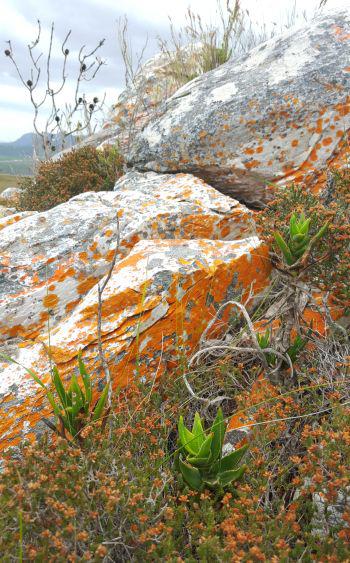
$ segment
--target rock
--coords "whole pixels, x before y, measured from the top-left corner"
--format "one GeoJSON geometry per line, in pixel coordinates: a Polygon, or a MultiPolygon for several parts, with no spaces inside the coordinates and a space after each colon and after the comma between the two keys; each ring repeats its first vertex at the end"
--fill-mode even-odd
{"type": "MultiPolygon", "coordinates": [[[[8,207],[3,205],[0,205],[0,219],[16,213],[16,209],[12,207],[8,207]]],[[[0,197],[1,199],[1,195],[0,197]]]]}
{"type": "MultiPolygon", "coordinates": [[[[127,154],[130,146],[131,139],[149,122],[151,118],[157,115],[160,104],[177,90],[183,83],[174,71],[174,66],[173,62],[176,56],[174,52],[169,52],[169,56],[159,53],[147,61],[141,67],[127,86],[120,94],[117,102],[112,108],[101,130],[88,136],[75,146],[93,146],[100,148],[106,145],[118,145],[122,154],[127,154]]],[[[186,45],[179,50],[177,67],[181,67],[188,76],[193,76],[202,72],[197,54],[204,50],[201,43],[186,45]]],[[[69,151],[73,148],[68,148],[53,156],[53,160],[56,160],[69,151]]]]}
{"type": "Polygon", "coordinates": [[[82,298],[107,272],[113,259],[118,233],[118,213],[120,226],[120,236],[119,259],[127,254],[140,239],[183,239],[200,238],[230,240],[248,237],[255,232],[251,212],[237,202],[223,195],[193,176],[184,174],[168,175],[129,173],[116,183],[115,192],[83,193],[48,211],[25,217],[21,214],[8,217],[9,223],[2,231],[0,247],[0,341],[12,338],[35,339],[47,325],[49,318],[51,327],[72,311],[82,298]]]}
{"type": "MultiPolygon", "coordinates": [[[[270,282],[270,265],[267,248],[255,236],[239,241],[183,240],[163,240],[139,241],[127,257],[117,263],[103,295],[102,308],[102,342],[114,387],[127,385],[135,376],[151,380],[158,377],[167,369],[167,361],[172,363],[194,349],[204,328],[212,318],[220,304],[229,299],[246,298],[252,287],[254,296],[249,307],[255,306],[270,282]]],[[[18,443],[24,435],[31,440],[40,427],[39,422],[42,416],[48,415],[47,400],[41,390],[24,369],[17,365],[4,365],[0,382],[0,450],[18,443]]],[[[70,376],[77,368],[77,354],[80,349],[89,372],[103,383],[97,346],[97,323],[98,301],[96,284],[68,317],[59,322],[50,334],[50,348],[52,356],[62,376],[70,376]]],[[[49,344],[48,335],[42,335],[35,344],[19,348],[16,359],[19,363],[34,370],[47,384],[50,380],[48,358],[45,349],[49,344]]],[[[217,335],[223,324],[219,322],[216,328],[217,335]]]]}
{"type": "Polygon", "coordinates": [[[153,170],[159,172],[189,172],[203,179],[222,192],[254,206],[260,206],[271,194],[270,182],[286,183],[293,181],[317,182],[317,176],[345,145],[350,123],[350,68],[349,63],[350,29],[350,7],[346,7],[330,12],[324,12],[300,28],[291,30],[260,45],[237,61],[233,59],[216,69],[196,78],[181,88],[159,108],[161,116],[152,120],[136,138],[131,148],[127,163],[139,170],[153,170]]]}
{"type": "MultiPolygon", "coordinates": [[[[322,538],[328,537],[330,528],[336,529],[343,528],[345,519],[344,516],[346,514],[349,507],[350,486],[338,491],[336,495],[336,499],[332,502],[326,501],[326,495],[327,491],[315,493],[312,494],[314,510],[313,518],[311,522],[312,534],[322,538]]],[[[306,483],[306,485],[310,485],[312,488],[312,483],[306,483]]]]}
{"type": "Polygon", "coordinates": [[[133,137],[154,117],[158,114],[158,109],[161,103],[173,94],[183,84],[184,78],[179,79],[178,66],[190,77],[202,73],[199,62],[200,54],[203,50],[203,45],[199,42],[195,44],[190,44],[180,49],[178,54],[169,51],[169,56],[163,53],[159,53],[147,61],[136,74],[134,79],[120,95],[117,103],[113,108],[104,128],[114,133],[104,144],[114,142],[118,137],[118,143],[123,154],[127,154],[133,137]]]}
{"type": "MultiPolygon", "coordinates": [[[[34,211],[16,212],[15,208],[7,208],[0,206],[0,231],[6,227],[23,219],[31,216],[36,214],[38,212],[34,211]]],[[[0,245],[1,247],[1,242],[0,245]]]]}
{"type": "Polygon", "coordinates": [[[0,193],[0,198],[3,202],[7,204],[7,205],[14,206],[18,203],[20,195],[22,191],[20,188],[16,187],[8,187],[0,193]]]}

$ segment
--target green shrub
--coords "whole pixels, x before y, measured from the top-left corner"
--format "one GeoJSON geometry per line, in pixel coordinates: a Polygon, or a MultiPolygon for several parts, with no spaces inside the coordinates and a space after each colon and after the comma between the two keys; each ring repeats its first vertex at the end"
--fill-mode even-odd
{"type": "Polygon", "coordinates": [[[63,155],[57,160],[51,160],[40,163],[35,176],[21,179],[19,187],[23,190],[19,203],[19,209],[44,211],[62,203],[81,193],[92,191],[107,191],[112,190],[116,181],[122,174],[123,161],[116,147],[108,147],[98,150],[93,147],[83,147],[71,151],[63,155]]]}

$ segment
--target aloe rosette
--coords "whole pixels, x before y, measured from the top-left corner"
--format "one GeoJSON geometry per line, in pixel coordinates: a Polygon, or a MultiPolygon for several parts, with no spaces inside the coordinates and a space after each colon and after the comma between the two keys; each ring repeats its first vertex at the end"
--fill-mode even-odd
{"type": "Polygon", "coordinates": [[[184,480],[192,490],[199,491],[206,487],[214,489],[227,487],[241,478],[246,469],[245,465],[238,467],[240,462],[247,450],[247,444],[225,456],[222,455],[222,451],[227,425],[224,420],[223,414],[220,408],[212,425],[209,432],[204,431],[200,415],[196,412],[193,425],[192,432],[186,427],[182,415],[179,419],[178,430],[180,443],[181,447],[178,459],[178,466],[184,480]]]}
{"type": "Polygon", "coordinates": [[[277,244],[281,251],[288,266],[292,266],[323,236],[327,229],[328,223],[322,226],[316,234],[311,238],[310,232],[311,218],[306,218],[304,213],[300,214],[298,218],[294,212],[290,218],[288,243],[279,232],[274,232],[274,237],[277,244]]]}

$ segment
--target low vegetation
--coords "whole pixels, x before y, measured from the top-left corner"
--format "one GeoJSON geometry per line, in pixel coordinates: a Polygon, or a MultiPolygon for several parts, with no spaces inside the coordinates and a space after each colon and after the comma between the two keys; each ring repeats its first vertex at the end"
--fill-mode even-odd
{"type": "MultiPolygon", "coordinates": [[[[348,172],[335,175],[328,203],[297,187],[279,193],[262,214],[261,229],[266,240],[271,240],[277,280],[269,295],[250,318],[243,305],[239,306],[242,315],[232,314],[223,342],[215,341],[215,354],[210,352],[210,340],[197,354],[197,359],[154,382],[134,383],[115,395],[109,416],[89,416],[81,426],[78,439],[72,431],[69,436],[56,431],[43,434],[35,444],[27,444],[7,453],[0,483],[0,550],[9,560],[56,561],[235,561],[239,562],[280,561],[347,561],[350,557],[350,506],[349,489],[350,467],[350,344],[346,330],[333,319],[325,301],[321,316],[326,325],[323,330],[309,322],[296,297],[300,288],[307,294],[315,287],[329,284],[328,275],[332,276],[337,301],[348,291],[343,276],[344,262],[349,257],[349,238],[342,227],[348,219],[348,172]],[[278,231],[288,245],[290,236],[299,229],[308,241],[293,263],[273,235],[278,231]],[[288,326],[292,310],[294,324],[288,326]],[[330,239],[334,250],[329,252],[330,239]]],[[[65,409],[72,384],[54,380],[53,415],[59,418],[65,409]],[[61,406],[57,414],[54,407],[60,398],[61,406]]],[[[75,387],[75,398],[90,397],[90,385],[81,362],[81,392],[75,387]]],[[[82,417],[91,412],[89,400],[81,412],[82,417]]]]}
{"type": "MultiPolygon", "coordinates": [[[[133,387],[120,396],[112,417],[112,433],[103,432],[100,423],[86,428],[83,448],[59,438],[44,436],[35,444],[21,447],[21,465],[16,455],[9,455],[1,478],[0,549],[11,561],[23,553],[24,560],[41,561],[156,561],[213,561],[345,561],[349,556],[349,513],[348,495],[350,444],[349,436],[350,408],[339,401],[344,390],[330,384],[323,394],[328,406],[320,410],[321,397],[316,388],[282,396],[276,388],[274,402],[261,390],[260,404],[251,407],[252,419],[258,422],[287,417],[291,419],[252,428],[247,469],[241,480],[219,494],[206,488],[200,492],[193,491],[183,482],[174,465],[176,435],[175,428],[179,408],[190,418],[192,409],[185,408],[186,396],[173,374],[155,391],[148,387],[133,387]],[[314,410],[322,411],[312,417],[302,417],[314,410]]],[[[217,368],[213,368],[201,382],[202,386],[212,383],[217,368]]],[[[228,364],[220,373],[228,378],[232,368],[228,364]]],[[[246,401],[236,392],[234,399],[240,405],[246,401]]]]}
{"type": "MultiPolygon", "coordinates": [[[[330,171],[330,178],[328,187],[321,198],[307,191],[302,186],[292,186],[285,190],[281,189],[277,191],[275,199],[258,218],[262,234],[272,245],[276,240],[276,233],[288,240],[290,236],[290,222],[294,214],[305,214],[308,221],[308,241],[306,241],[306,253],[302,252],[299,260],[292,264],[287,264],[291,271],[298,271],[303,281],[311,282],[322,291],[331,292],[332,298],[348,312],[350,305],[350,282],[348,273],[350,266],[350,235],[349,231],[350,213],[350,172],[346,169],[341,172],[336,170],[330,171]]],[[[281,261],[277,253],[274,257],[274,262],[277,267],[281,268],[281,261]]],[[[281,246],[277,239],[277,248],[281,253],[281,246]]]]}
{"type": "Polygon", "coordinates": [[[107,191],[112,190],[116,181],[122,174],[123,161],[116,147],[108,147],[98,150],[92,146],[74,149],[55,160],[46,161],[39,164],[35,177],[26,177],[19,182],[19,187],[23,190],[19,204],[19,209],[44,211],[62,203],[81,193],[92,191],[107,191]]]}

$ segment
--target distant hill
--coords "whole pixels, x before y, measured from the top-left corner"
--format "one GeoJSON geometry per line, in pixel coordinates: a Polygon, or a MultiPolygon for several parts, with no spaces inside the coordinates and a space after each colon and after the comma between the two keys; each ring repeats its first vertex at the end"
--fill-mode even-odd
{"type": "Polygon", "coordinates": [[[35,135],[31,133],[26,133],[14,142],[0,142],[0,159],[6,158],[17,158],[32,157],[33,151],[33,146],[35,135]]]}
{"type": "MultiPolygon", "coordinates": [[[[37,134],[28,132],[24,134],[16,140],[12,142],[0,142],[0,173],[4,174],[21,175],[32,175],[32,164],[33,148],[35,144],[40,155],[40,150],[41,140],[37,134]]],[[[71,146],[75,144],[75,138],[71,136],[66,139],[67,146],[71,146]]],[[[59,137],[54,135],[52,140],[54,145],[60,146],[59,137]]]]}
{"type": "Polygon", "coordinates": [[[7,143],[19,147],[24,147],[33,146],[34,140],[36,136],[34,133],[25,133],[19,138],[15,141],[11,143],[7,143]]]}

